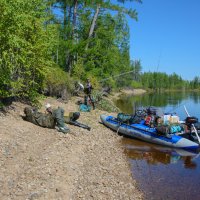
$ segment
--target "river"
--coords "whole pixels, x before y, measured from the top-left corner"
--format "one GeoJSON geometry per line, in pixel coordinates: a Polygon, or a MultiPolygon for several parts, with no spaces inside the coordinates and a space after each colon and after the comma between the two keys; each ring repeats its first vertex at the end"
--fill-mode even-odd
{"type": "MultiPolygon", "coordinates": [[[[139,188],[142,190],[145,195],[145,199],[152,200],[198,200],[200,195],[200,156],[199,152],[190,152],[183,150],[170,148],[148,143],[133,139],[124,138],[122,142],[126,150],[126,153],[129,159],[133,176],[137,180],[139,188]]],[[[187,117],[184,109],[184,105],[186,106],[187,110],[191,116],[196,116],[200,120],[200,93],[192,92],[169,92],[167,93],[154,93],[148,94],[148,93],[138,96],[121,96],[121,98],[116,101],[116,104],[123,112],[131,114],[135,112],[135,107],[142,106],[154,106],[161,107],[165,113],[175,113],[183,120],[187,117]]]]}

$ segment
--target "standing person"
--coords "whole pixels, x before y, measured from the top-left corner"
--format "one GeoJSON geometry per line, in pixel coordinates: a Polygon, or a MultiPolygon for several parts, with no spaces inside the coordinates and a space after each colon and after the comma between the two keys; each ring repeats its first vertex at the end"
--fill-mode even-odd
{"type": "Polygon", "coordinates": [[[95,106],[94,101],[91,96],[92,90],[93,88],[91,83],[89,79],[88,77],[87,80],[85,88],[85,92],[86,96],[85,97],[85,103],[87,106],[88,97],[91,102],[94,110],[95,108],[95,106]]]}
{"type": "Polygon", "coordinates": [[[60,107],[59,107],[56,109],[52,109],[51,105],[48,102],[45,107],[46,107],[46,109],[47,113],[51,114],[53,117],[55,121],[58,128],[58,131],[65,133],[71,132],[70,131],[70,129],[65,125],[64,114],[64,109],[60,107]]]}

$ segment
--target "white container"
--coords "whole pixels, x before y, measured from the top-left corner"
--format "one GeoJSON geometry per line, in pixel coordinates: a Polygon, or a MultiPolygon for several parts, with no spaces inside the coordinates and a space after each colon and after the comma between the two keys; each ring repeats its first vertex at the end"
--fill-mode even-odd
{"type": "Polygon", "coordinates": [[[179,123],[179,117],[176,115],[172,115],[170,119],[170,122],[173,123],[179,123]]]}
{"type": "Polygon", "coordinates": [[[164,124],[169,124],[170,122],[171,115],[164,115],[163,121],[164,119],[164,124]]]}

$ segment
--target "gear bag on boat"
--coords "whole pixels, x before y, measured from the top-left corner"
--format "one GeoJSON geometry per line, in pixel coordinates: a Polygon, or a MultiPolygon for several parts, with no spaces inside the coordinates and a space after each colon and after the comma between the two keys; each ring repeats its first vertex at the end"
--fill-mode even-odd
{"type": "Polygon", "coordinates": [[[185,130],[179,125],[171,125],[170,128],[170,133],[174,133],[181,132],[183,130],[185,130]]]}
{"type": "Polygon", "coordinates": [[[131,124],[137,123],[141,123],[141,119],[143,123],[143,116],[139,116],[136,114],[137,115],[133,115],[122,113],[118,113],[117,118],[117,120],[121,123],[125,123],[130,125],[131,124]]]}
{"type": "Polygon", "coordinates": [[[170,130],[169,126],[163,125],[156,127],[156,129],[158,133],[159,134],[164,135],[169,134],[170,130]]]}
{"type": "Polygon", "coordinates": [[[131,118],[132,118],[132,115],[130,115],[123,113],[118,113],[117,118],[121,123],[129,123],[131,118]]]}
{"type": "Polygon", "coordinates": [[[164,134],[162,135],[168,134],[172,134],[180,132],[184,130],[182,126],[178,125],[160,125],[162,126],[157,126],[156,129],[159,134],[164,134]]]}

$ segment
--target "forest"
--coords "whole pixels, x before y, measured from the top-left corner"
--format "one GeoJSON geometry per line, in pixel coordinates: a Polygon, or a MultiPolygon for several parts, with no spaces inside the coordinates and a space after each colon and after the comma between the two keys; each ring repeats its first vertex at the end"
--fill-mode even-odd
{"type": "Polygon", "coordinates": [[[138,19],[138,14],[134,7],[135,3],[142,3],[142,0],[129,0],[131,4],[133,8],[126,8],[124,5],[128,0],[118,0],[114,1],[106,0],[45,0],[33,0],[29,1],[19,0],[0,0],[0,7],[0,99],[15,97],[32,101],[42,94],[66,98],[67,95],[73,93],[77,82],[85,82],[88,77],[95,88],[100,90],[103,87],[108,87],[114,89],[126,87],[131,88],[140,88],[161,90],[170,89],[200,89],[200,78],[196,76],[192,81],[183,80],[180,76],[174,73],[170,75],[159,72],[142,72],[142,61],[138,60],[131,60],[130,55],[130,37],[127,17],[137,21],[138,19]]]}

